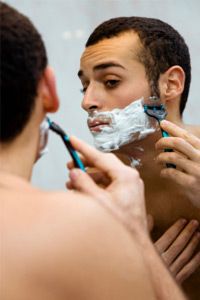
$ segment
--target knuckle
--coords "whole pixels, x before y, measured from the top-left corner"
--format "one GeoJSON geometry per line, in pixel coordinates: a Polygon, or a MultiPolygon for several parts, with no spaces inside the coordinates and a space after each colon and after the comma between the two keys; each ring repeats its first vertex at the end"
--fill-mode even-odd
{"type": "Polygon", "coordinates": [[[173,168],[166,168],[162,170],[161,171],[162,176],[168,177],[172,177],[173,179],[174,175],[174,171],[175,172],[173,168]]]}
{"type": "Polygon", "coordinates": [[[183,131],[183,139],[188,142],[191,140],[192,136],[188,131],[184,130],[183,131]]]}
{"type": "Polygon", "coordinates": [[[156,144],[156,148],[164,147],[162,146],[165,145],[167,140],[165,139],[167,138],[161,138],[156,144]]]}
{"type": "Polygon", "coordinates": [[[158,162],[161,163],[171,162],[175,163],[179,158],[180,157],[176,154],[178,153],[172,152],[162,152],[164,153],[160,153],[157,158],[158,162]]]}
{"type": "Polygon", "coordinates": [[[172,144],[176,147],[177,147],[181,144],[183,143],[183,139],[179,137],[176,138],[175,137],[172,141],[172,144]]]}
{"type": "Polygon", "coordinates": [[[174,152],[169,152],[168,154],[168,158],[167,156],[168,160],[171,160],[169,161],[173,163],[176,162],[178,160],[180,160],[180,157],[174,152]]]}

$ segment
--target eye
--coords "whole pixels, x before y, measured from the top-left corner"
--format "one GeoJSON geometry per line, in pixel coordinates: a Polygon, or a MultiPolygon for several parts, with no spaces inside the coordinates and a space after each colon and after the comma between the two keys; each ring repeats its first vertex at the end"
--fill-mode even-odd
{"type": "Polygon", "coordinates": [[[119,80],[111,79],[112,80],[107,80],[105,83],[106,87],[110,88],[114,88],[114,87],[118,86],[118,85],[120,81],[119,80]]]}

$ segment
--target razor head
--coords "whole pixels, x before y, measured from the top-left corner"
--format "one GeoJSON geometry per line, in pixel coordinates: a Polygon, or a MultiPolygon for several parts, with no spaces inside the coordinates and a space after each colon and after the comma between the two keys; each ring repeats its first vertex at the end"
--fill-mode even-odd
{"type": "Polygon", "coordinates": [[[158,106],[162,105],[162,103],[159,97],[155,96],[152,96],[148,97],[144,97],[143,100],[143,105],[152,106],[152,105],[154,106],[158,106]]]}
{"type": "Polygon", "coordinates": [[[164,105],[163,104],[157,105],[152,105],[154,104],[148,105],[145,104],[144,107],[144,112],[149,116],[154,118],[159,122],[163,120],[164,120],[167,115],[167,113],[164,105]]]}
{"type": "Polygon", "coordinates": [[[53,122],[47,117],[47,120],[49,124],[49,128],[56,133],[61,136],[67,136],[67,135],[61,127],[57,124],[53,122]]]}

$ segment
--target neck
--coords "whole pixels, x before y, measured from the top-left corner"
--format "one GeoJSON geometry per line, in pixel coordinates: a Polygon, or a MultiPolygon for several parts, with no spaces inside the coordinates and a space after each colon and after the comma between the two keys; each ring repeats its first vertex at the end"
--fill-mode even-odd
{"type": "Polygon", "coordinates": [[[29,181],[31,177],[33,165],[36,159],[37,148],[39,136],[39,131],[34,134],[29,134],[35,131],[30,130],[30,126],[27,126],[21,134],[13,141],[9,143],[4,143],[0,144],[0,171],[3,173],[7,173],[21,177],[29,181]]]}
{"type": "Polygon", "coordinates": [[[138,141],[134,141],[133,143],[123,146],[120,150],[116,151],[115,153],[125,164],[134,166],[134,162],[136,162],[136,166],[139,170],[144,168],[147,170],[149,169],[151,165],[155,165],[155,159],[156,155],[155,148],[155,144],[160,137],[161,139],[161,135],[160,132],[157,132],[151,135],[150,135],[143,140],[138,141]]]}
{"type": "Polygon", "coordinates": [[[167,180],[160,177],[160,174],[162,167],[156,163],[155,159],[158,153],[155,149],[155,144],[161,137],[160,131],[159,131],[149,136],[143,140],[135,142],[120,149],[116,154],[126,165],[131,165],[131,162],[138,161],[138,164],[135,166],[138,170],[142,179],[143,179],[145,185],[145,189],[147,194],[146,196],[148,199],[150,195],[154,195],[162,190],[162,191],[166,191],[171,183],[167,180]]]}

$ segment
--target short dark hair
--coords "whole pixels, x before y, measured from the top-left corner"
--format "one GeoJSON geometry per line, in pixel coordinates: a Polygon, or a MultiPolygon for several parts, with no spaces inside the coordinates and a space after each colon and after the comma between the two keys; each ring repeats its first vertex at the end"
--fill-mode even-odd
{"type": "Polygon", "coordinates": [[[159,96],[158,80],[160,75],[173,65],[178,65],[183,68],[186,77],[184,90],[181,96],[180,109],[180,113],[183,113],[187,100],[191,78],[191,71],[190,56],[188,48],[182,36],[170,25],[160,20],[151,18],[141,17],[136,17],[120,17],[111,19],[100,24],[92,33],[86,43],[86,47],[93,45],[104,39],[112,38],[124,32],[132,30],[137,33],[140,39],[142,46],[138,54],[139,61],[143,63],[150,85],[152,94],[159,96]]]}
{"type": "Polygon", "coordinates": [[[1,96],[0,109],[0,142],[8,142],[12,140],[23,130],[29,119],[34,108],[37,91],[38,83],[44,70],[47,65],[47,60],[46,51],[41,36],[28,18],[10,6],[0,1],[0,40],[1,44],[0,85],[1,96]]]}

